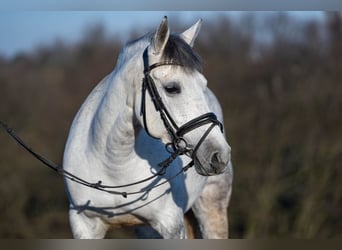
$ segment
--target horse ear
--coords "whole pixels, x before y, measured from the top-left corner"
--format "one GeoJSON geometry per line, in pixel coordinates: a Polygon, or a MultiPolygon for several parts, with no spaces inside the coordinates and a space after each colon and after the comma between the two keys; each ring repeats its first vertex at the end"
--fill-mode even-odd
{"type": "Polygon", "coordinates": [[[156,32],[154,36],[153,43],[154,54],[160,54],[164,49],[169,38],[170,33],[168,25],[167,17],[165,15],[164,17],[156,32]]]}
{"type": "Polygon", "coordinates": [[[194,44],[194,42],[197,37],[201,27],[202,19],[199,19],[195,24],[188,29],[184,31],[184,32],[180,34],[180,37],[192,47],[194,44]]]}

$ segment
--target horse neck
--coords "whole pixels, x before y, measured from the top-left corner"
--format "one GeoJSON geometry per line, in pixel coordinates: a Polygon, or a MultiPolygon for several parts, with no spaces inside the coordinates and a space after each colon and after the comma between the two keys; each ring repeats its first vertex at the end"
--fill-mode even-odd
{"type": "Polygon", "coordinates": [[[135,90],[134,83],[137,82],[133,79],[126,79],[135,74],[129,74],[127,68],[114,71],[109,79],[108,88],[103,96],[95,115],[92,124],[92,144],[97,153],[101,155],[111,163],[122,162],[124,159],[129,158],[134,151],[135,138],[141,127],[135,122],[134,113],[134,100],[135,90]]]}

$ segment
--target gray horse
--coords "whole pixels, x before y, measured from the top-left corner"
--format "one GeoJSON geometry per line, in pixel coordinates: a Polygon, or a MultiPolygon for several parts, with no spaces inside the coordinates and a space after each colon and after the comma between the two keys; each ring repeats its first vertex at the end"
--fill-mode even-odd
{"type": "MultiPolygon", "coordinates": [[[[115,69],[98,84],[86,99],[73,121],[65,148],[63,163],[63,169],[96,185],[94,189],[65,178],[66,187],[70,203],[69,213],[71,228],[75,238],[103,238],[110,227],[146,225],[137,228],[137,235],[141,237],[187,238],[187,229],[184,214],[191,210],[204,238],[228,238],[227,209],[231,193],[232,175],[232,167],[230,159],[230,148],[224,136],[222,111],[217,99],[207,86],[207,81],[201,73],[201,63],[198,56],[192,49],[201,25],[201,20],[179,35],[170,34],[166,16],[155,33],[148,34],[126,45],[121,52],[115,69]]],[[[192,231],[188,230],[189,238],[192,231]]]]}

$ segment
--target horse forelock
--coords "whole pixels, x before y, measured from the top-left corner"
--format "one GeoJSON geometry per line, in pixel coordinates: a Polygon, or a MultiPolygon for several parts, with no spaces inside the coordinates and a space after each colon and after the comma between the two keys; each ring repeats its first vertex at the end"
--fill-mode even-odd
{"type": "MultiPolygon", "coordinates": [[[[184,41],[179,35],[175,34],[171,34],[167,42],[162,55],[162,60],[165,62],[170,62],[181,65],[187,70],[194,71],[192,70],[202,71],[202,64],[200,56],[193,50],[191,46],[184,41]]],[[[125,60],[133,57],[131,56],[139,51],[143,51],[151,42],[154,36],[154,33],[149,33],[144,36],[135,40],[128,42],[124,48],[123,53],[122,53],[124,57],[122,61],[127,61],[125,60]]]]}
{"type": "Polygon", "coordinates": [[[175,34],[171,34],[167,42],[163,52],[162,59],[168,62],[170,62],[169,61],[173,63],[182,65],[184,67],[189,70],[193,70],[202,71],[202,63],[200,58],[198,54],[193,50],[191,46],[184,41],[180,36],[175,34]]]}

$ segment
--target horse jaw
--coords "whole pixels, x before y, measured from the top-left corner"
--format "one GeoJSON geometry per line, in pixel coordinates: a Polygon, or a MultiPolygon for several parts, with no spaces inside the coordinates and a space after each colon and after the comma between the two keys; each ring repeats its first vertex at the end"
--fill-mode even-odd
{"type": "Polygon", "coordinates": [[[193,47],[195,41],[199,33],[201,27],[202,21],[202,19],[199,19],[196,23],[182,33],[180,35],[181,38],[192,47],[193,47]]]}

